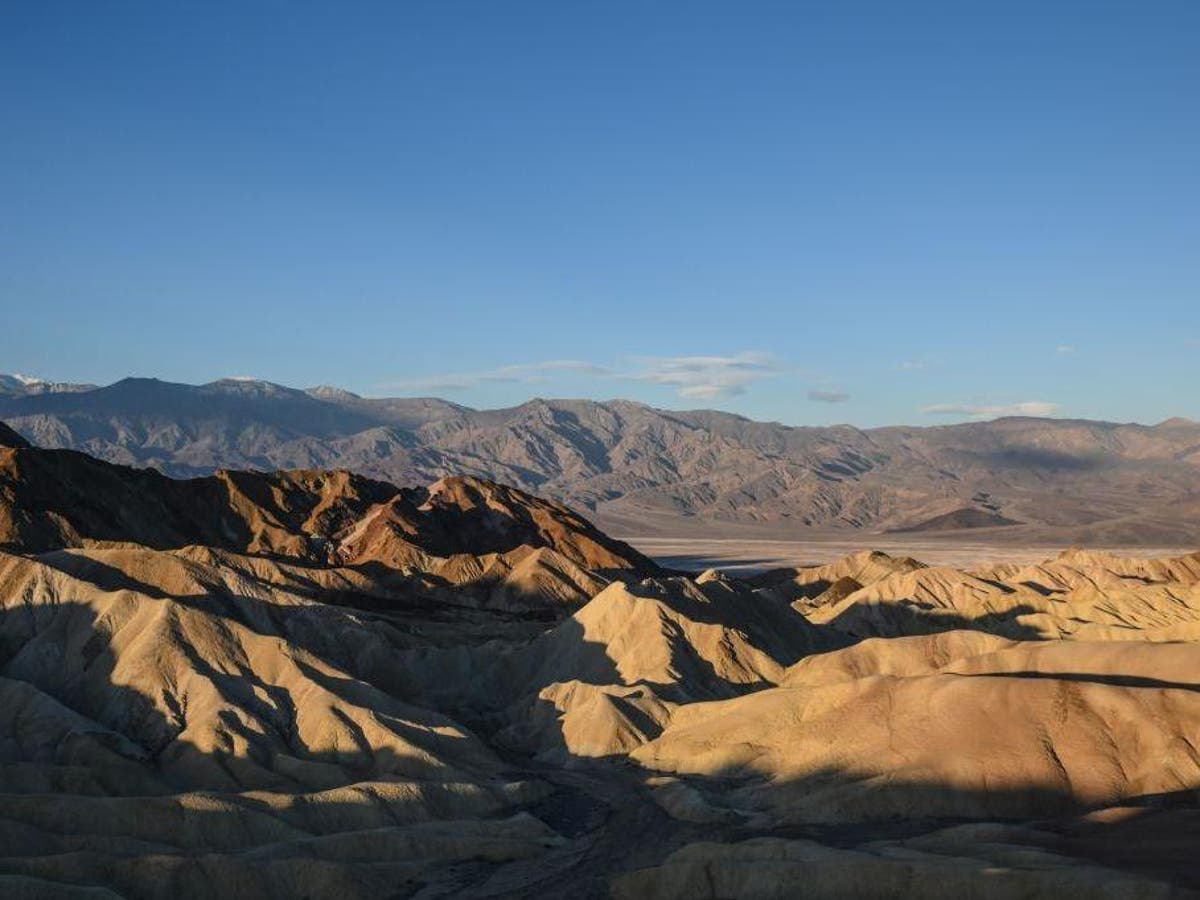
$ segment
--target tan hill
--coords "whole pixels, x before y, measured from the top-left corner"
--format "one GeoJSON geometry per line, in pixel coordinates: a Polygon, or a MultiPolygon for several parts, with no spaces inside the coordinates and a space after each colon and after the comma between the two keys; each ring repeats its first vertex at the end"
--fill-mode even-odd
{"type": "Polygon", "coordinates": [[[650,573],[657,567],[626,544],[610,539],[580,516],[560,506],[505,486],[465,476],[443,478],[424,491],[402,493],[376,508],[339,536],[340,555],[345,559],[387,562],[397,566],[410,562],[415,552],[444,557],[508,552],[523,547],[548,548],[576,565],[595,570],[635,569],[650,573]]]}
{"type": "Polygon", "coordinates": [[[785,605],[763,600],[745,587],[716,577],[696,582],[675,578],[609,586],[573,616],[504,662],[503,680],[520,687],[521,698],[504,713],[509,726],[501,738],[508,744],[532,750],[547,758],[604,757],[627,752],[657,734],[680,704],[739,695],[778,683],[789,665],[804,655],[836,645],[785,605]]]}
{"type": "Polygon", "coordinates": [[[888,576],[812,610],[809,618],[856,638],[877,636],[898,637],[966,627],[1015,638],[1071,637],[1094,640],[1160,640],[1189,639],[1200,627],[1200,554],[1157,560],[1125,560],[1102,554],[1085,554],[1069,551],[1055,560],[1031,567],[1003,566],[973,574],[948,567],[924,567],[888,576]]]}
{"type": "Polygon", "coordinates": [[[676,711],[663,735],[632,752],[633,758],[658,771],[723,777],[756,775],[767,780],[735,795],[747,811],[776,823],[856,821],[911,816],[944,818],[1030,818],[1076,808],[1119,805],[1144,796],[1163,795],[1200,786],[1200,763],[1187,742],[1200,716],[1200,698],[1189,674],[1200,661],[1200,648],[1193,646],[1109,643],[1020,645],[966,658],[927,674],[874,675],[822,684],[796,683],[728,701],[694,705],[676,711]]]}
{"type": "Polygon", "coordinates": [[[741,581],[712,570],[694,578],[666,574],[565,507],[470,475],[409,489],[338,471],[228,472],[183,482],[65,452],[7,445],[0,459],[0,883],[4,896],[190,900],[194,898],[599,897],[1188,897],[1200,889],[1194,858],[1199,831],[1200,554],[1142,561],[1076,549],[1031,566],[1002,565],[971,572],[872,551],[741,581]]]}
{"type": "Polygon", "coordinates": [[[356,613],[323,604],[288,590],[289,574],[275,561],[200,552],[113,548],[63,551],[34,558],[0,554],[0,695],[0,752],[4,762],[0,830],[9,853],[0,870],[52,885],[107,883],[121,896],[208,896],[212,888],[233,897],[374,896],[405,881],[421,884],[421,873],[469,859],[509,860],[540,854],[558,838],[530,816],[495,816],[545,794],[545,787],[501,776],[503,765],[476,736],[441,713],[414,706],[379,686],[399,659],[386,629],[367,626],[356,613]]]}
{"type": "Polygon", "coordinates": [[[979,631],[953,630],[928,635],[865,639],[839,652],[810,655],[790,668],[780,683],[785,686],[814,686],[875,676],[908,677],[934,673],[963,658],[977,656],[1014,646],[1016,642],[979,631]]]}
{"type": "Polygon", "coordinates": [[[1195,487],[1200,455],[1200,423],[1174,419],[1154,426],[1070,420],[1019,418],[927,428],[790,427],[712,411],[666,411],[627,401],[534,400],[511,409],[475,410],[436,399],[367,399],[330,387],[301,392],[264,382],[228,380],[197,386],[131,379],[88,391],[0,397],[0,417],[38,445],[82,450],[109,461],[155,467],[175,476],[205,475],[221,468],[344,469],[404,486],[424,485],[450,474],[467,474],[529,490],[580,510],[627,533],[687,529],[688,522],[734,524],[772,533],[914,530],[933,536],[970,532],[983,539],[1039,545],[1065,544],[1182,546],[1200,540],[1200,506],[1195,487]]]}
{"type": "Polygon", "coordinates": [[[765,601],[738,584],[717,577],[695,583],[683,577],[609,586],[573,616],[530,646],[530,655],[537,666],[529,677],[538,684],[577,678],[601,684],[605,674],[626,685],[645,683],[684,700],[719,697],[778,682],[786,667],[806,653],[827,647],[816,628],[785,606],[765,601]],[[603,648],[603,657],[594,655],[602,669],[580,670],[579,642],[603,648]]]}
{"type": "Polygon", "coordinates": [[[513,489],[471,478],[446,478],[427,489],[403,489],[342,471],[228,472],[180,482],[150,470],[112,465],[72,451],[43,450],[26,446],[0,446],[0,547],[26,552],[85,546],[97,542],[128,542],[162,550],[197,545],[300,562],[377,569],[373,577],[386,593],[445,598],[445,588],[472,588],[471,604],[537,606],[547,603],[578,604],[602,588],[614,574],[653,574],[659,567],[625,544],[608,538],[575,512],[513,489]]]}
{"type": "MultiPolygon", "coordinates": [[[[356,772],[356,781],[390,776],[462,780],[470,774],[494,773],[498,767],[487,750],[439,714],[405,705],[366,684],[356,684],[337,669],[282,637],[247,624],[273,614],[260,600],[230,594],[175,600],[130,590],[103,591],[56,570],[50,562],[0,556],[0,575],[11,603],[24,603],[28,616],[6,605],[2,632],[5,645],[16,650],[4,663],[5,676],[36,687],[137,746],[156,761],[155,772],[167,782],[209,790],[284,789],[325,789],[346,783],[348,770],[356,772]]],[[[291,616],[302,616],[308,603],[294,598],[291,616]]]]}
{"type": "Polygon", "coordinates": [[[775,569],[752,577],[749,582],[771,597],[795,604],[802,611],[826,605],[860,589],[894,574],[909,572],[923,568],[922,564],[908,557],[894,558],[883,552],[863,550],[829,564],[795,569],[775,569]]]}

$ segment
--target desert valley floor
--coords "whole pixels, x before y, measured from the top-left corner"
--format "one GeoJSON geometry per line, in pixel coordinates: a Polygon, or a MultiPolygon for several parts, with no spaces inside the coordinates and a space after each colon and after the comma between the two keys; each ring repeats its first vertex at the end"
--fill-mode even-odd
{"type": "MultiPolygon", "coordinates": [[[[619,539],[637,548],[666,568],[699,574],[712,567],[738,577],[751,576],[775,568],[801,568],[824,565],[865,550],[875,550],[895,556],[913,555],[927,564],[972,568],[1004,563],[1035,564],[1060,553],[1064,548],[1056,546],[1029,546],[979,541],[976,536],[959,533],[947,539],[923,540],[919,538],[899,539],[891,535],[862,535],[849,540],[845,534],[831,535],[826,540],[799,540],[748,538],[664,537],[660,536],[619,535],[619,539]]],[[[1149,547],[1139,546],[1096,548],[1109,555],[1142,558],[1185,555],[1191,548],[1176,546],[1149,547]]]]}
{"type": "Polygon", "coordinates": [[[75,451],[38,449],[0,425],[0,896],[28,898],[433,898],[437,897],[708,898],[1168,898],[1200,895],[1200,554],[1168,546],[1131,553],[952,544],[891,534],[875,548],[708,541],[616,541],[568,508],[484,479],[454,476],[414,490],[340,471],[226,472],[185,481],[101,461],[75,451]]]}

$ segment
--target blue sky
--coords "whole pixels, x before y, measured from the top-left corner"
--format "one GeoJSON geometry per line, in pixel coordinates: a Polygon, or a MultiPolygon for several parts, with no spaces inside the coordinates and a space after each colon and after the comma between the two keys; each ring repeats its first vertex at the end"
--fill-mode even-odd
{"type": "Polygon", "coordinates": [[[790,423],[935,423],[1017,411],[1152,422],[1173,415],[1200,416],[1200,3],[1190,2],[568,3],[55,2],[11,0],[0,7],[0,370],[104,383],[131,373],[194,382],[245,374],[299,386],[330,382],[367,394],[436,394],[476,406],[510,405],[532,396],[629,397],[673,408],[712,406],[790,423]]]}

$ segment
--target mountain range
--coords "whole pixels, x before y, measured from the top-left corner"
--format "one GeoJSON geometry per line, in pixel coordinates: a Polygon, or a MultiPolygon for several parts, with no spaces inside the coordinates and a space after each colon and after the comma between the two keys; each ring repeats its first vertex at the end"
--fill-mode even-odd
{"type": "Polygon", "coordinates": [[[793,427],[711,410],[668,411],[625,400],[534,400],[507,409],[477,410],[436,398],[365,398],[337,388],[294,389],[258,380],[228,379],[197,386],[132,377],[102,388],[0,376],[0,418],[40,447],[77,449],[109,462],[154,468],[177,478],[209,475],[220,469],[343,469],[403,486],[422,486],[450,474],[466,474],[533,491],[586,513],[607,529],[630,535],[697,533],[702,531],[798,538],[833,533],[921,532],[926,536],[971,535],[998,542],[1165,546],[1192,544],[1200,533],[1200,423],[1176,418],[1152,426],[1080,420],[1018,417],[934,427],[793,427]]]}
{"type": "Polygon", "coordinates": [[[1200,896],[1197,868],[1200,692],[1200,553],[1149,560],[1074,549],[1037,563],[955,568],[864,550],[819,566],[775,569],[744,580],[712,570],[694,577],[668,572],[569,509],[511,487],[464,475],[409,489],[341,470],[235,471],[180,480],[63,449],[40,449],[0,424],[0,895],[35,900],[358,900],[444,897],[692,900],[814,898],[1188,898],[1200,896]]]}

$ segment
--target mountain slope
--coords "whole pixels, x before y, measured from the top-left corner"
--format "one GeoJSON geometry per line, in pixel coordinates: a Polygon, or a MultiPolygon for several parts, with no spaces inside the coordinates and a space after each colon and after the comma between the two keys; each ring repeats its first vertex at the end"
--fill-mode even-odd
{"type": "Polygon", "coordinates": [[[467,474],[537,492],[628,529],[685,519],[758,525],[782,533],[836,530],[919,530],[928,536],[969,528],[981,539],[1037,542],[1187,544],[1200,535],[1200,425],[1183,419],[1150,426],[1067,420],[1017,418],[930,428],[790,427],[712,411],[670,412],[627,401],[535,400],[510,409],[475,410],[434,399],[367,399],[329,387],[298,391],[263,382],[228,380],[197,386],[131,379],[91,391],[0,397],[0,418],[41,446],[79,449],[112,462],[156,467],[176,476],[207,474],[224,467],[274,469],[342,468],[405,486],[426,484],[448,474],[467,474]]]}

